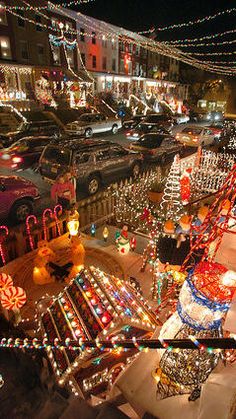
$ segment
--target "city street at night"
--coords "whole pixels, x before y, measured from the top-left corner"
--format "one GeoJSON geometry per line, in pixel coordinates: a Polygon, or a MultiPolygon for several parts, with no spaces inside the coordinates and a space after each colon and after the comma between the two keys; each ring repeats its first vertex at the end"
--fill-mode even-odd
{"type": "Polygon", "coordinates": [[[236,8],[231,0],[183,1],[175,0],[0,0],[0,394],[1,418],[24,419],[236,419],[236,257],[236,97],[235,24],[236,8]]]}

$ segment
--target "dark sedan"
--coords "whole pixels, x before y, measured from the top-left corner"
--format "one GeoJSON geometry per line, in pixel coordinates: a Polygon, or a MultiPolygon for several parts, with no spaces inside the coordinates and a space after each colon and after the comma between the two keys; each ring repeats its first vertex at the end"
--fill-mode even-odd
{"type": "Polygon", "coordinates": [[[182,146],[176,141],[174,137],[164,134],[152,133],[143,135],[137,142],[131,142],[130,149],[142,153],[144,159],[155,161],[161,161],[162,164],[171,157],[171,158],[176,154],[181,152],[182,146]]]}
{"type": "Polygon", "coordinates": [[[153,123],[143,122],[139,124],[132,130],[129,130],[126,134],[127,139],[130,140],[135,141],[139,140],[142,136],[142,135],[153,132],[156,133],[171,135],[167,129],[160,125],[153,123]]]}
{"type": "Polygon", "coordinates": [[[146,118],[146,115],[135,115],[129,120],[124,121],[123,124],[123,128],[126,130],[135,128],[136,126],[146,118]]]}
{"type": "Polygon", "coordinates": [[[3,150],[0,154],[0,167],[4,167],[16,171],[24,170],[29,168],[33,168],[37,167],[39,160],[41,154],[45,146],[56,140],[52,137],[42,136],[40,137],[28,137],[20,139],[8,148],[3,150]]]}

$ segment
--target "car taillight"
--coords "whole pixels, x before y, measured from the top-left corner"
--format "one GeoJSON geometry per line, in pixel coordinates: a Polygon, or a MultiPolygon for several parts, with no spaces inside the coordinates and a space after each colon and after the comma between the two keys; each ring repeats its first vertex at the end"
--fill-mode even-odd
{"type": "Polygon", "coordinates": [[[12,162],[15,164],[21,163],[23,160],[23,158],[21,157],[15,156],[12,158],[12,162]]]}

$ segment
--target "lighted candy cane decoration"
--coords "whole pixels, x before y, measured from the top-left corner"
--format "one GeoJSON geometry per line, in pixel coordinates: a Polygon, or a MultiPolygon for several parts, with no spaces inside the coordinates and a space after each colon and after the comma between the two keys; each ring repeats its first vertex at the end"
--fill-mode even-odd
{"type": "MultiPolygon", "coordinates": [[[[0,253],[3,265],[7,264],[6,263],[6,260],[5,255],[3,250],[2,241],[4,240],[0,239],[0,253]]],[[[2,225],[1,227],[0,225],[0,230],[4,230],[5,232],[5,237],[7,237],[9,233],[8,227],[4,225],[2,225]]]]}
{"type": "Polygon", "coordinates": [[[34,215],[29,215],[26,220],[26,229],[30,245],[31,250],[35,249],[34,248],[34,244],[30,229],[30,222],[32,219],[33,223],[34,224],[38,224],[38,221],[36,216],[34,215]]]}
{"type": "Polygon", "coordinates": [[[63,210],[61,205],[59,204],[57,204],[54,208],[54,210],[53,211],[56,224],[59,237],[61,234],[61,232],[58,218],[58,214],[62,213],[63,210]]]}
{"type": "Polygon", "coordinates": [[[51,209],[50,208],[46,208],[43,212],[42,223],[43,221],[43,226],[44,240],[47,241],[47,233],[46,224],[47,214],[49,214],[49,217],[53,218],[53,213],[51,209]]]}
{"type": "Polygon", "coordinates": [[[18,287],[11,286],[5,290],[1,293],[1,301],[0,299],[3,308],[7,310],[11,310],[14,312],[15,318],[15,325],[16,325],[21,321],[20,310],[26,302],[26,294],[24,290],[22,288],[18,287]]]}
{"type": "Polygon", "coordinates": [[[13,286],[13,281],[10,275],[3,273],[1,273],[0,276],[0,296],[1,294],[1,293],[12,286],[13,286]]]}

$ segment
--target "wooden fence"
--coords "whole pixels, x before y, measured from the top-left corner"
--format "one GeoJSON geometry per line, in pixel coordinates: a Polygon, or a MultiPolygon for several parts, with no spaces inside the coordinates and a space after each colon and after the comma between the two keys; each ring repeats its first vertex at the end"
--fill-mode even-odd
{"type": "MultiPolygon", "coordinates": [[[[95,223],[97,227],[106,223],[111,223],[114,215],[115,200],[116,198],[113,189],[119,187],[119,185],[114,185],[106,191],[99,193],[95,196],[84,199],[78,202],[78,211],[80,215],[80,231],[84,232],[88,232],[92,223],[95,223]]],[[[6,262],[13,260],[27,253],[31,250],[29,239],[26,229],[26,226],[23,224],[9,229],[9,234],[5,241],[2,244],[3,251],[5,256],[6,262]]],[[[42,219],[39,219],[39,224],[32,226],[31,235],[34,248],[37,248],[38,241],[42,240],[44,236],[42,221],[42,219]]],[[[58,231],[55,219],[48,219],[46,223],[46,231],[48,241],[58,237],[58,231]]],[[[58,218],[59,222],[59,227],[61,234],[65,234],[67,231],[67,225],[68,213],[65,212],[58,218]]],[[[2,261],[0,261],[0,266],[2,266],[2,261]]]]}

